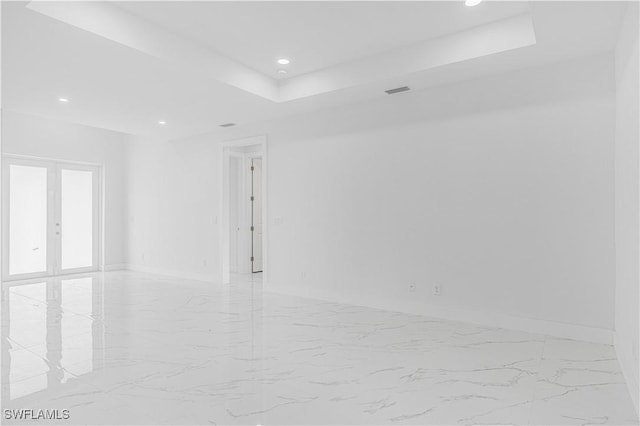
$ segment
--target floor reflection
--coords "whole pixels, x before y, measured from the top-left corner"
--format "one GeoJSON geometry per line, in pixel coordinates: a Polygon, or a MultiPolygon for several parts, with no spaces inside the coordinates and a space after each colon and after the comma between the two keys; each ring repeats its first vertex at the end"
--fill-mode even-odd
{"type": "MultiPolygon", "coordinates": [[[[69,421],[52,420],[49,424],[386,424],[639,424],[612,346],[532,334],[280,294],[264,290],[259,274],[232,276],[232,283],[227,285],[124,271],[112,272],[2,285],[2,407],[9,410],[48,409],[69,410],[69,421]]],[[[3,424],[26,424],[25,420],[3,418],[3,424]]]]}
{"type": "Polygon", "coordinates": [[[100,350],[104,345],[104,289],[102,277],[97,275],[68,278],[59,277],[42,280],[19,281],[3,283],[2,289],[2,404],[66,383],[70,377],[87,374],[100,367],[105,360],[100,350]]]}

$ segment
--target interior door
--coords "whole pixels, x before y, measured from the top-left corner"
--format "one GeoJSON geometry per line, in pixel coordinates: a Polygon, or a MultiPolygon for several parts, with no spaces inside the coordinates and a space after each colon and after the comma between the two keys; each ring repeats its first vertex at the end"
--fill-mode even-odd
{"type": "Polygon", "coordinates": [[[4,158],[3,163],[3,188],[2,209],[3,241],[2,280],[10,280],[43,277],[57,274],[94,271],[98,269],[99,254],[100,176],[98,167],[18,158],[4,158]]]}
{"type": "Polygon", "coordinates": [[[252,272],[262,272],[263,268],[263,232],[262,209],[262,158],[253,158],[252,161],[252,244],[252,272]]]}

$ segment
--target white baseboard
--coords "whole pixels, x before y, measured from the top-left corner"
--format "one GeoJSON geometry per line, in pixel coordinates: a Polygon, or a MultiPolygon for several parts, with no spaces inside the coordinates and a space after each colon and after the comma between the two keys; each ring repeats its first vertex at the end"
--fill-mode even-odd
{"type": "Polygon", "coordinates": [[[640,414],[639,400],[640,398],[640,388],[633,370],[632,365],[638,362],[633,360],[631,347],[630,344],[622,340],[617,332],[614,336],[614,346],[618,360],[626,382],[631,398],[636,410],[636,414],[640,414]]]}
{"type": "Polygon", "coordinates": [[[427,316],[444,319],[471,323],[486,326],[535,333],[557,337],[611,345],[613,344],[613,331],[606,329],[515,316],[506,314],[494,313],[463,308],[420,303],[413,301],[376,298],[366,295],[360,295],[356,297],[344,294],[333,294],[325,291],[309,293],[307,287],[303,290],[286,286],[265,285],[265,290],[280,293],[341,303],[427,316]]]}
{"type": "Polygon", "coordinates": [[[106,271],[104,272],[112,271],[123,270],[127,269],[127,264],[125,263],[120,263],[116,264],[111,264],[105,265],[100,268],[101,271],[106,271]]]}
{"type": "Polygon", "coordinates": [[[174,270],[143,265],[126,264],[124,269],[132,271],[152,274],[185,279],[189,280],[210,282],[217,282],[216,278],[212,275],[186,272],[181,270],[174,270]]]}

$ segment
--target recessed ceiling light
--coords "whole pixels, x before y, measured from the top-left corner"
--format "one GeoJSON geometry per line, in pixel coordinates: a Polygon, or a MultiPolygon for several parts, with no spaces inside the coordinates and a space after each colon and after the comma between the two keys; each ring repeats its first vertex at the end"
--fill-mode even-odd
{"type": "Polygon", "coordinates": [[[163,125],[167,124],[166,123],[166,121],[162,120],[158,121],[158,124],[163,125]]]}
{"type": "Polygon", "coordinates": [[[287,70],[281,69],[280,68],[277,72],[280,74],[287,74],[287,70]]]}
{"type": "Polygon", "coordinates": [[[470,7],[475,6],[481,3],[482,0],[466,0],[465,3],[465,5],[470,7]]]}
{"type": "Polygon", "coordinates": [[[277,63],[281,65],[286,65],[290,64],[290,60],[285,58],[281,58],[277,60],[277,63]]]}
{"type": "Polygon", "coordinates": [[[60,103],[61,102],[65,103],[69,102],[69,99],[65,98],[62,98],[62,97],[58,99],[60,103]]]}

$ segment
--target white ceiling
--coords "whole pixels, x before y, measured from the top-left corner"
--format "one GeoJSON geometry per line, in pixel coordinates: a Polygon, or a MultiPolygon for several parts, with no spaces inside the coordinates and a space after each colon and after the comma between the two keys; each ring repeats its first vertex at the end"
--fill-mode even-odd
{"type": "Polygon", "coordinates": [[[408,84],[412,90],[609,51],[614,46],[625,5],[620,2],[541,2],[537,3],[485,2],[474,8],[466,8],[462,2],[442,2],[248,3],[153,2],[118,4],[144,22],[189,43],[206,47],[206,51],[232,63],[239,62],[273,79],[274,58],[281,55],[292,58],[290,80],[331,72],[340,75],[345,66],[372,55],[381,55],[380,69],[386,65],[381,61],[435,37],[459,34],[471,27],[492,25],[496,20],[528,12],[534,24],[536,44],[415,72],[396,68],[393,74],[336,89],[322,91],[287,102],[276,102],[218,78],[196,62],[174,61],[48,16],[25,7],[26,3],[2,2],[2,76],[3,108],[130,133],[176,138],[208,132],[226,132],[218,124],[233,122],[243,125],[387,96],[382,90],[408,84]],[[71,101],[63,105],[56,100],[63,95],[71,101]],[[158,126],[157,120],[168,121],[167,126],[158,126]],[[295,73],[308,73],[294,78],[295,73]]]}
{"type": "Polygon", "coordinates": [[[287,78],[377,54],[527,12],[530,8],[527,2],[489,2],[477,8],[462,7],[460,2],[271,2],[168,2],[118,2],[118,6],[136,15],[265,74],[278,78],[284,78],[276,72],[280,67],[288,70],[287,78]],[[284,67],[277,64],[276,59],[281,57],[291,58],[292,63],[284,67]]]}

